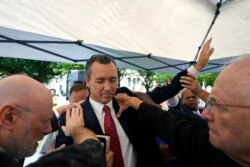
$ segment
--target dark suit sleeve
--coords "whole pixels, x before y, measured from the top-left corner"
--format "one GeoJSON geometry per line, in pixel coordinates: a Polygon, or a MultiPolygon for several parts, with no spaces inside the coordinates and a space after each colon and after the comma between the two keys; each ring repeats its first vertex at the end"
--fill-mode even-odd
{"type": "MultiPolygon", "coordinates": [[[[73,144],[73,141],[71,137],[69,136],[65,136],[65,135],[62,129],[60,128],[59,127],[59,131],[57,136],[56,137],[55,148],[57,148],[61,146],[62,144],[66,144],[64,145],[68,146],[70,145],[73,144]]],[[[59,119],[59,123],[60,127],[63,126],[67,125],[66,124],[66,114],[63,114],[59,119]]]]}
{"type": "Polygon", "coordinates": [[[58,120],[55,114],[53,114],[53,116],[51,120],[52,133],[53,132],[57,130],[59,130],[60,126],[59,128],[58,120]]]}
{"type": "Polygon", "coordinates": [[[186,76],[187,74],[187,70],[183,70],[185,71],[182,71],[175,76],[172,81],[171,84],[169,84],[165,86],[161,87],[157,87],[150,92],[147,92],[147,93],[152,99],[155,103],[159,104],[176,95],[183,87],[182,87],[180,82],[179,81],[181,76],[186,76]]]}
{"type": "Polygon", "coordinates": [[[187,161],[192,161],[197,158],[200,158],[199,162],[203,160],[204,156],[199,156],[205,154],[200,150],[207,150],[211,151],[212,146],[209,144],[208,137],[208,133],[207,128],[202,128],[198,126],[193,126],[187,121],[183,119],[176,117],[170,113],[162,110],[161,109],[146,103],[142,103],[139,108],[139,115],[143,120],[146,125],[158,136],[179,152],[183,157],[183,158],[189,160],[187,161]]]}
{"type": "Polygon", "coordinates": [[[62,149],[46,155],[42,157],[37,161],[36,162],[29,165],[27,166],[30,167],[42,167],[46,166],[61,167],[65,166],[70,167],[105,167],[106,163],[105,156],[105,154],[101,145],[98,141],[91,139],[89,139],[80,144],[76,144],[66,147],[62,149]]]}
{"type": "MultiPolygon", "coordinates": [[[[147,125],[150,128],[156,133],[156,135],[167,141],[171,146],[178,147],[182,147],[182,144],[185,148],[189,139],[191,142],[196,140],[197,136],[194,137],[194,132],[196,133],[195,134],[199,135],[203,132],[203,128],[201,128],[197,126],[192,126],[189,122],[184,119],[179,118],[175,116],[170,113],[160,109],[144,102],[140,105],[139,110],[139,115],[142,119],[147,125]]],[[[208,137],[208,134],[204,136],[208,137]]],[[[207,130],[206,132],[203,134],[206,134],[207,130]]]]}
{"type": "Polygon", "coordinates": [[[139,108],[139,115],[147,126],[158,136],[179,152],[183,158],[187,161],[190,166],[200,167],[201,166],[205,167],[206,166],[234,166],[235,162],[230,159],[222,152],[214,148],[209,142],[208,129],[193,125],[187,121],[183,119],[176,117],[170,113],[160,109],[156,107],[146,103],[142,103],[139,108]]]}
{"type": "Polygon", "coordinates": [[[19,166],[18,161],[18,160],[9,153],[0,148],[0,163],[1,167],[17,167],[19,166]]]}
{"type": "Polygon", "coordinates": [[[184,119],[188,121],[194,125],[196,125],[207,128],[208,127],[207,125],[207,121],[206,121],[201,118],[201,116],[199,116],[191,112],[187,112],[178,110],[177,109],[169,108],[168,112],[169,112],[174,115],[180,118],[184,119]]]}

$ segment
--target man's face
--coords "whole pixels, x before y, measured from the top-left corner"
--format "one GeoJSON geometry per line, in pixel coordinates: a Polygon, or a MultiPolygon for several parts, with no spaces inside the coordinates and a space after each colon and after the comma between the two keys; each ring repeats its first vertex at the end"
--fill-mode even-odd
{"type": "Polygon", "coordinates": [[[183,91],[182,98],[182,104],[183,104],[195,111],[198,109],[198,101],[199,103],[197,96],[195,96],[188,88],[184,93],[183,91]]]}
{"type": "Polygon", "coordinates": [[[22,106],[20,113],[20,118],[17,123],[14,131],[15,135],[10,140],[12,146],[16,153],[17,158],[21,159],[25,157],[30,156],[34,154],[38,145],[38,141],[42,140],[44,136],[52,131],[50,121],[53,115],[52,106],[52,100],[51,98],[51,102],[48,106],[46,103],[43,103],[43,106],[33,106],[31,105],[27,107],[28,106],[22,106]],[[26,109],[30,111],[25,111],[26,109]]]}
{"type": "Polygon", "coordinates": [[[117,68],[113,63],[105,64],[101,64],[97,62],[94,62],[90,68],[91,72],[89,77],[88,75],[85,80],[86,80],[86,84],[89,88],[90,90],[91,98],[97,102],[104,104],[105,104],[112,100],[112,99],[116,92],[117,86],[118,75],[117,72],[117,68]]]}
{"type": "Polygon", "coordinates": [[[72,92],[69,99],[70,103],[77,102],[81,101],[86,99],[86,98],[89,94],[88,90],[86,89],[81,89],[83,90],[74,91],[72,92]]]}
{"type": "Polygon", "coordinates": [[[237,69],[232,70],[228,70],[224,73],[222,72],[217,79],[213,88],[210,95],[212,104],[212,107],[210,111],[208,111],[208,107],[204,110],[202,114],[202,118],[208,120],[209,132],[209,139],[212,145],[222,150],[226,153],[231,154],[237,154],[242,153],[242,150],[246,149],[250,150],[250,141],[249,143],[250,135],[248,129],[250,126],[250,113],[249,108],[245,108],[237,107],[238,106],[246,105],[246,98],[244,98],[244,90],[240,90],[246,88],[243,80],[237,78],[237,69]],[[227,105],[237,105],[235,106],[225,106],[227,105]],[[220,104],[222,105],[215,105],[220,104]]]}

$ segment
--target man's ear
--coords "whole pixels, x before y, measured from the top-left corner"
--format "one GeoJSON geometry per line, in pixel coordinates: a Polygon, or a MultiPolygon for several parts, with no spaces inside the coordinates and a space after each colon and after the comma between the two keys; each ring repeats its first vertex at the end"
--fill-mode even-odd
{"type": "Polygon", "coordinates": [[[90,80],[89,76],[86,75],[84,78],[86,86],[89,88],[89,80],[90,80]]]}
{"type": "Polygon", "coordinates": [[[20,113],[16,111],[14,106],[10,105],[2,105],[0,108],[0,126],[10,129],[13,129],[13,124],[14,126],[17,121],[18,119],[18,113],[20,113]]]}

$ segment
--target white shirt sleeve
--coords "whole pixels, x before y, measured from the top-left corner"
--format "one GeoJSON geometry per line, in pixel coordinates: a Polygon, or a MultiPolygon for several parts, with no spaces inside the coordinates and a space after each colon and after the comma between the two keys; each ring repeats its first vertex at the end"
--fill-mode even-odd
{"type": "Polygon", "coordinates": [[[170,107],[176,107],[179,103],[180,100],[178,94],[173,97],[167,100],[166,99],[166,104],[170,107]]]}
{"type": "Polygon", "coordinates": [[[57,110],[54,110],[54,113],[57,119],[61,118],[60,117],[60,115],[57,110]]]}
{"type": "Polygon", "coordinates": [[[200,72],[195,69],[194,65],[190,66],[187,70],[188,72],[196,76],[194,77],[197,77],[198,76],[200,72]]]}

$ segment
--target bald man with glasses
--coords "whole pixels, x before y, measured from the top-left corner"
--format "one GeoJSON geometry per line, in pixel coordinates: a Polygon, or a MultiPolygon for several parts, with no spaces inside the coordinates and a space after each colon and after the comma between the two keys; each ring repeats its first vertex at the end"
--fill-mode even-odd
{"type": "Polygon", "coordinates": [[[176,117],[165,111],[162,111],[161,109],[146,103],[135,97],[130,97],[125,94],[118,94],[116,98],[120,105],[121,110],[119,111],[118,116],[121,114],[124,109],[130,106],[138,110],[140,116],[149,129],[164,140],[173,148],[179,151],[184,160],[188,162],[189,166],[194,167],[208,167],[221,166],[225,167],[250,166],[250,134],[248,130],[250,126],[250,60],[250,54],[248,54],[226,66],[217,78],[207,101],[207,106],[202,114],[202,118],[208,122],[208,128],[204,128],[196,126],[185,120],[176,117]]]}

